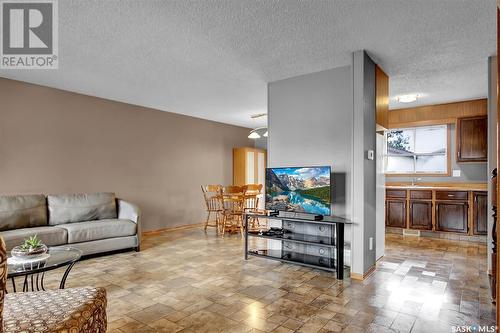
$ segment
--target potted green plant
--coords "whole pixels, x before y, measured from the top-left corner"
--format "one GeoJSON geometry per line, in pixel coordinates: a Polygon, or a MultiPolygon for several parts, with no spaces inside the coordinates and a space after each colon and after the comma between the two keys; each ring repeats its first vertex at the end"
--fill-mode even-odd
{"type": "Polygon", "coordinates": [[[41,240],[37,238],[37,234],[28,238],[29,239],[25,239],[24,243],[18,246],[14,247],[11,251],[12,257],[25,258],[34,258],[39,256],[45,254],[48,250],[47,246],[41,242],[41,240]]]}

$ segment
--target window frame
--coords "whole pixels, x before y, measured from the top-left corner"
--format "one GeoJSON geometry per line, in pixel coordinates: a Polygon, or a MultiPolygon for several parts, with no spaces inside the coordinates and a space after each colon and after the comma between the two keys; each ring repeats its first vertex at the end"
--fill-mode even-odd
{"type": "MultiPolygon", "coordinates": [[[[391,177],[447,177],[451,176],[451,154],[452,156],[451,147],[451,124],[448,123],[444,124],[432,124],[426,125],[396,128],[392,128],[388,129],[384,132],[384,150],[383,154],[384,162],[384,175],[391,177]],[[446,126],[446,142],[447,140],[446,149],[446,173],[426,172],[411,172],[407,173],[397,172],[386,172],[387,160],[388,156],[397,156],[387,154],[387,133],[391,131],[398,130],[415,130],[416,128],[435,127],[437,126],[446,126]]],[[[416,155],[421,156],[436,156],[440,154],[426,153],[416,154],[416,155]]],[[[408,156],[416,156],[413,154],[408,154],[408,156]]],[[[398,157],[403,155],[397,155],[398,157]]],[[[415,169],[415,163],[414,165],[414,171],[415,169]]]]}

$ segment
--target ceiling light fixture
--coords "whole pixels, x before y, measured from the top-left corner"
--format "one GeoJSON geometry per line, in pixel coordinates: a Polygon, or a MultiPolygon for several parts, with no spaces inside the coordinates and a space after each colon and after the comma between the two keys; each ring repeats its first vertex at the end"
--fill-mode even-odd
{"type": "Polygon", "coordinates": [[[261,134],[258,132],[264,132],[262,135],[262,136],[267,137],[268,135],[268,131],[267,127],[259,127],[254,129],[249,133],[248,138],[253,139],[257,139],[261,138],[261,134]]]}
{"type": "Polygon", "coordinates": [[[266,130],[266,131],[263,135],[264,137],[268,137],[268,130],[266,130]]]}
{"type": "Polygon", "coordinates": [[[261,136],[254,130],[252,130],[248,136],[248,138],[253,139],[259,139],[261,136]]]}
{"type": "Polygon", "coordinates": [[[418,94],[409,94],[405,95],[401,95],[397,97],[398,102],[403,103],[411,103],[417,101],[417,100],[419,96],[418,94]]]}

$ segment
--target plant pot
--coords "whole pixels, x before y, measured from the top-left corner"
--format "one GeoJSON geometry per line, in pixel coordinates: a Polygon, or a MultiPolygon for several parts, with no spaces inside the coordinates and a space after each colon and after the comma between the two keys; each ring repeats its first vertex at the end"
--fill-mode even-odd
{"type": "Polygon", "coordinates": [[[46,245],[43,244],[39,246],[34,248],[24,249],[20,246],[18,246],[14,247],[11,251],[11,255],[14,257],[19,258],[29,258],[29,259],[38,257],[39,256],[43,255],[48,252],[48,249],[46,245]]]}

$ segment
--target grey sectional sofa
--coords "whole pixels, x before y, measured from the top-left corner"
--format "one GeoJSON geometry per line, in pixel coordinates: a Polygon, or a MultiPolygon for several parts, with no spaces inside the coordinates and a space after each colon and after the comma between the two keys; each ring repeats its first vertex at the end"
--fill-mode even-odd
{"type": "Polygon", "coordinates": [[[7,251],[20,244],[29,236],[36,235],[49,247],[65,246],[69,245],[78,248],[86,255],[131,248],[139,252],[141,231],[140,224],[140,211],[134,204],[115,198],[115,193],[86,193],[82,194],[30,195],[0,196],[0,236],[5,240],[7,251]]]}

